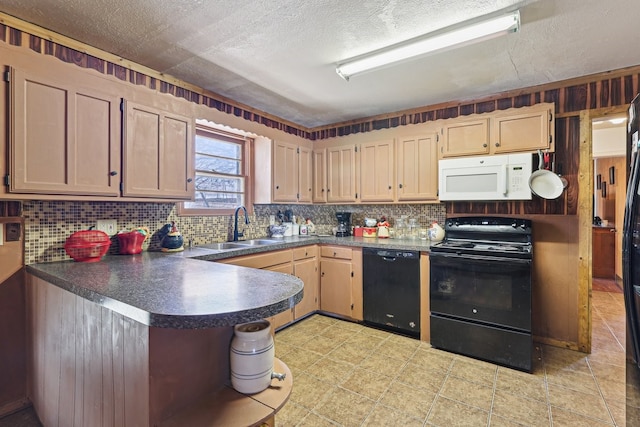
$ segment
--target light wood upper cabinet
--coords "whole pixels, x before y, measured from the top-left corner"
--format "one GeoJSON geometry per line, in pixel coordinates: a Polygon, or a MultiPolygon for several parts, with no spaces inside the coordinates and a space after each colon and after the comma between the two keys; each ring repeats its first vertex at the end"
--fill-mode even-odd
{"type": "Polygon", "coordinates": [[[451,157],[473,155],[500,154],[519,152],[533,152],[539,149],[544,150],[555,151],[553,113],[554,103],[543,103],[528,107],[514,108],[463,119],[456,119],[448,120],[442,129],[441,157],[451,157]]]}
{"type": "Polygon", "coordinates": [[[315,149],[312,154],[313,156],[312,189],[312,203],[327,203],[327,158],[326,149],[315,149]]]}
{"type": "Polygon", "coordinates": [[[11,77],[11,125],[9,179],[9,192],[21,193],[118,196],[120,177],[120,99],[114,95],[103,93],[98,89],[103,81],[96,78],[95,86],[90,85],[90,79],[83,79],[84,87],[62,76],[52,77],[12,69],[11,77]]]}
{"type": "Polygon", "coordinates": [[[489,129],[489,117],[484,119],[468,120],[452,120],[443,126],[442,151],[442,156],[447,157],[489,154],[490,146],[489,129]]]}
{"type": "Polygon", "coordinates": [[[312,203],[313,172],[313,163],[312,150],[306,147],[298,147],[298,185],[297,200],[301,203],[312,203]]]}
{"type": "Polygon", "coordinates": [[[273,201],[278,202],[297,202],[299,170],[298,153],[298,146],[278,141],[273,141],[273,177],[272,181],[273,189],[273,201]]]}
{"type": "Polygon", "coordinates": [[[492,122],[492,127],[491,136],[493,145],[492,151],[497,154],[524,151],[544,150],[552,148],[554,130],[551,125],[552,113],[550,107],[544,106],[542,107],[531,107],[519,114],[514,113],[518,110],[508,110],[504,112],[497,113],[492,122]]]}
{"type": "Polygon", "coordinates": [[[183,199],[188,200],[193,198],[194,190],[194,154],[193,119],[124,100],[123,160],[123,196],[183,199]]]}
{"type": "Polygon", "coordinates": [[[356,145],[348,145],[344,146],[327,148],[327,202],[356,202],[357,198],[356,187],[356,145]]]}
{"type": "Polygon", "coordinates": [[[390,202],[394,201],[395,175],[395,148],[393,139],[363,143],[360,147],[360,200],[363,202],[390,202]]]}
{"type": "Polygon", "coordinates": [[[403,137],[397,139],[397,201],[413,201],[438,200],[438,176],[437,133],[403,137]]]}

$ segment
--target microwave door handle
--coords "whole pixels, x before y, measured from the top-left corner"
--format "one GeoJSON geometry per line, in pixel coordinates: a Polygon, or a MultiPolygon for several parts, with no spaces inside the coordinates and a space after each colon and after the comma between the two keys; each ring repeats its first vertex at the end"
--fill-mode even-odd
{"type": "Polygon", "coordinates": [[[501,180],[501,184],[500,193],[506,196],[507,194],[507,188],[508,176],[507,171],[508,173],[508,165],[503,163],[502,168],[503,179],[501,180]]]}

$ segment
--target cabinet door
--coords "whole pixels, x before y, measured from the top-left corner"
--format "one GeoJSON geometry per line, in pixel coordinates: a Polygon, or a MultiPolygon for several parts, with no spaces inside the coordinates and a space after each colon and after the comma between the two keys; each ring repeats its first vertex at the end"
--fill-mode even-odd
{"type": "Polygon", "coordinates": [[[305,203],[312,203],[312,174],[313,170],[312,161],[312,150],[305,147],[298,147],[298,202],[305,203]]]}
{"type": "Polygon", "coordinates": [[[297,202],[298,177],[298,159],[297,146],[281,142],[274,141],[273,146],[273,201],[278,202],[297,202]]]}
{"type": "Polygon", "coordinates": [[[321,266],[320,289],[320,301],[321,309],[325,311],[349,317],[351,316],[351,308],[352,304],[351,297],[351,290],[352,268],[351,261],[328,259],[321,259],[321,266]]]}
{"type": "Polygon", "coordinates": [[[551,123],[551,113],[549,108],[540,108],[533,107],[527,108],[525,112],[519,114],[515,114],[510,110],[507,112],[499,114],[493,119],[493,126],[491,136],[493,146],[491,150],[495,153],[506,153],[523,151],[544,150],[548,149],[552,147],[552,136],[550,127],[551,123]]]}
{"type": "Polygon", "coordinates": [[[319,283],[318,264],[317,257],[312,258],[308,258],[294,263],[294,275],[299,278],[304,282],[304,292],[303,299],[294,308],[295,320],[307,314],[319,309],[318,292],[319,283]]]}
{"type": "Polygon", "coordinates": [[[194,192],[194,154],[193,125],[192,119],[131,102],[125,101],[125,113],[123,153],[124,161],[123,196],[183,199],[192,199],[194,192]]]}
{"type": "Polygon", "coordinates": [[[397,142],[397,158],[398,178],[397,201],[403,201],[438,200],[438,180],[437,134],[429,134],[399,138],[397,142]]]}
{"type": "MultiPolygon", "coordinates": [[[[284,311],[268,318],[274,330],[293,321],[293,309],[288,309],[284,311]]],[[[282,273],[287,274],[293,274],[293,268],[291,263],[284,264],[278,265],[265,268],[265,270],[273,271],[282,273]]]]}
{"type": "Polygon", "coordinates": [[[442,149],[441,151],[442,157],[488,154],[490,149],[489,144],[489,118],[466,121],[460,121],[456,120],[452,123],[448,124],[443,127],[442,149]]]}
{"type": "Polygon", "coordinates": [[[327,202],[356,202],[356,191],[355,154],[356,152],[355,145],[349,145],[347,146],[335,147],[327,149],[327,179],[328,183],[327,194],[327,202]]]}
{"type": "Polygon", "coordinates": [[[394,139],[389,140],[373,142],[362,144],[360,152],[360,198],[362,202],[382,202],[386,201],[390,202],[394,201],[394,177],[395,171],[394,167],[395,163],[394,156],[394,139]]]}
{"type": "Polygon", "coordinates": [[[313,167],[312,192],[313,194],[312,199],[313,203],[327,203],[327,193],[326,189],[327,185],[327,172],[326,149],[313,150],[313,167]]]}
{"type": "Polygon", "coordinates": [[[593,249],[592,276],[600,278],[615,279],[615,229],[611,228],[606,228],[592,227],[592,245],[593,249]]]}
{"type": "MultiPolygon", "coordinates": [[[[93,87],[81,87],[72,81],[55,80],[15,69],[11,77],[12,87],[12,134],[10,150],[10,191],[18,193],[97,195],[119,196],[120,168],[120,99],[112,95],[103,93],[93,87]]],[[[103,85],[104,81],[96,79],[96,87],[103,85]]]]}

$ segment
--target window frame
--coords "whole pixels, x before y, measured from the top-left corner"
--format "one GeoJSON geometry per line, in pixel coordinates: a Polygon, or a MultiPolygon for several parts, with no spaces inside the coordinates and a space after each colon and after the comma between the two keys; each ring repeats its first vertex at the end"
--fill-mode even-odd
{"type": "MultiPolygon", "coordinates": [[[[252,179],[253,177],[253,153],[254,139],[239,133],[235,133],[200,124],[196,124],[194,138],[194,164],[195,166],[196,146],[196,142],[195,138],[198,136],[212,137],[219,140],[237,144],[241,146],[242,158],[242,174],[236,176],[244,178],[244,193],[245,207],[250,215],[253,213],[254,187],[252,179]]],[[[215,209],[193,208],[187,208],[184,202],[180,202],[177,207],[177,212],[178,216],[225,216],[234,214],[235,209],[215,209]]],[[[194,182],[198,172],[194,167],[194,182]]],[[[196,189],[194,187],[194,202],[196,189]]]]}

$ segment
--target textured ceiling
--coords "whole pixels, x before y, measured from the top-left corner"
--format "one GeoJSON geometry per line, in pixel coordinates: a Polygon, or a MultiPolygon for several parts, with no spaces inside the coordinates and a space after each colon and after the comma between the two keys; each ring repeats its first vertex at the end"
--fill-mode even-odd
{"type": "Polygon", "coordinates": [[[323,0],[310,1],[288,0],[256,1],[244,0],[0,0],[0,11],[88,44],[303,126],[313,127],[443,102],[469,99],[514,89],[640,64],[640,31],[640,0],[598,0],[323,0]],[[335,73],[335,64],[341,60],[453,24],[497,11],[521,9],[521,32],[426,57],[358,76],[346,82],[335,73]]]}

